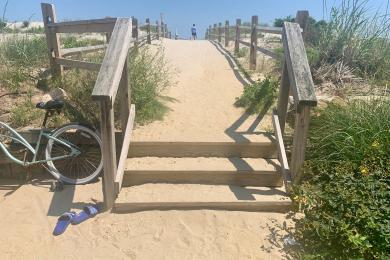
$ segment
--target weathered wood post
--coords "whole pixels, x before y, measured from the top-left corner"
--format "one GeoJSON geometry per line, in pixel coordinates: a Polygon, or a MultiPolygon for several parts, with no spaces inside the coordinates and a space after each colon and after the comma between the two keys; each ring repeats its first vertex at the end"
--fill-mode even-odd
{"type": "Polygon", "coordinates": [[[277,112],[279,119],[280,127],[282,135],[284,134],[286,120],[287,114],[289,97],[290,89],[290,85],[288,71],[288,70],[285,58],[282,62],[283,63],[282,68],[282,73],[280,85],[278,101],[277,108],[277,112]]]}
{"type": "Polygon", "coordinates": [[[221,43],[222,33],[222,23],[218,23],[218,42],[221,43]]]}
{"type": "Polygon", "coordinates": [[[158,20],[156,22],[156,31],[157,35],[156,33],[156,39],[159,40],[160,36],[161,30],[158,20]]]}
{"type": "Polygon", "coordinates": [[[131,101],[131,91],[129,83],[128,72],[128,57],[126,57],[126,61],[125,61],[119,85],[119,89],[121,94],[120,97],[120,111],[121,123],[122,137],[122,141],[124,140],[125,136],[126,128],[129,115],[130,111],[131,101]]]}
{"type": "Polygon", "coordinates": [[[251,70],[255,70],[256,69],[257,55],[256,56],[257,50],[257,28],[256,28],[258,24],[258,16],[252,16],[251,27],[251,34],[250,53],[250,68],[251,70]]]}
{"type": "Polygon", "coordinates": [[[239,44],[240,38],[240,33],[241,19],[236,19],[236,28],[235,43],[235,52],[238,53],[240,47],[239,46],[240,42],[239,44]]]}
{"type": "Polygon", "coordinates": [[[151,44],[151,28],[150,19],[148,18],[146,18],[147,30],[147,43],[150,44],[151,44]]]}
{"type": "MultiPolygon", "coordinates": [[[[288,72],[288,82],[286,74],[283,76],[284,80],[283,85],[281,89],[284,93],[281,99],[282,104],[277,105],[281,113],[285,110],[289,92],[286,86],[290,85],[293,93],[296,110],[296,115],[293,142],[293,146],[291,150],[291,169],[292,175],[296,178],[295,182],[299,180],[305,158],[305,153],[309,127],[310,115],[310,108],[317,105],[317,100],[315,94],[314,85],[306,53],[303,39],[300,27],[298,24],[294,23],[285,22],[283,28],[283,33],[282,37],[283,41],[285,61],[284,70],[288,72]]],[[[282,118],[285,117],[282,113],[282,118]]]]}
{"type": "Polygon", "coordinates": [[[49,27],[49,24],[56,23],[56,15],[54,5],[51,4],[41,3],[41,7],[46,38],[48,49],[48,53],[50,62],[51,72],[54,77],[61,77],[63,73],[63,67],[56,62],[55,58],[62,58],[61,52],[60,41],[59,35],[49,27]]]}
{"type": "Polygon", "coordinates": [[[208,30],[208,40],[212,40],[212,27],[213,26],[209,25],[208,30]]]}
{"type": "Polygon", "coordinates": [[[164,31],[165,27],[164,26],[163,15],[164,14],[160,13],[160,19],[161,33],[161,37],[165,37],[165,32],[164,31]]]}
{"type": "Polygon", "coordinates": [[[300,10],[302,11],[298,11],[296,15],[295,22],[299,24],[303,31],[302,32],[302,37],[304,41],[306,41],[308,34],[308,28],[309,16],[309,12],[306,10],[300,10]]]}
{"type": "Polygon", "coordinates": [[[168,27],[166,23],[164,25],[164,37],[168,38],[168,27]]]}
{"type": "Polygon", "coordinates": [[[224,31],[225,37],[225,47],[228,47],[229,45],[229,40],[230,42],[229,35],[229,22],[227,19],[225,22],[225,33],[224,31]]]}
{"type": "Polygon", "coordinates": [[[217,38],[217,24],[214,24],[213,27],[213,32],[214,36],[213,37],[215,41],[217,38]]]}
{"type": "Polygon", "coordinates": [[[138,46],[138,22],[137,18],[133,17],[132,18],[132,36],[134,39],[134,47],[137,48],[138,46]]]}

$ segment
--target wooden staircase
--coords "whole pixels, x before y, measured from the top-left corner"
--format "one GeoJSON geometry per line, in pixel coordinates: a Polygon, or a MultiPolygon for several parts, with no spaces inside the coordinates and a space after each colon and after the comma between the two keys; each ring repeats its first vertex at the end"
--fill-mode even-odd
{"type": "Polygon", "coordinates": [[[258,141],[237,142],[233,141],[221,142],[134,142],[130,145],[129,154],[126,164],[122,185],[122,189],[114,205],[114,212],[129,212],[143,210],[194,209],[209,209],[282,212],[290,210],[291,202],[284,189],[280,164],[277,158],[277,148],[275,140],[263,135],[258,141]]]}

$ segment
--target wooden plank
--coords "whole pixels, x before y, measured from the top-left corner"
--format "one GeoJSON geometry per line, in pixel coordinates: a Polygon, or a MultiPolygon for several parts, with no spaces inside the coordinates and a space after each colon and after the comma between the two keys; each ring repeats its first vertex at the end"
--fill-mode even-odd
{"type": "Polygon", "coordinates": [[[126,59],[122,73],[121,80],[119,85],[120,97],[120,115],[121,121],[122,137],[122,141],[123,141],[125,137],[128,117],[129,117],[131,100],[131,89],[129,84],[128,71],[128,59],[126,59]]]}
{"type": "Polygon", "coordinates": [[[275,142],[268,137],[264,136],[261,141],[247,142],[237,142],[233,141],[219,142],[179,142],[167,141],[133,142],[128,156],[131,157],[143,157],[147,156],[154,157],[174,157],[178,158],[189,157],[231,157],[254,158],[261,158],[272,159],[277,157],[275,142]]]}
{"type": "Polygon", "coordinates": [[[236,19],[236,30],[235,45],[235,50],[236,54],[238,52],[240,47],[239,48],[240,40],[240,33],[241,19],[237,18],[239,19],[236,19]]]}
{"type": "Polygon", "coordinates": [[[102,45],[89,46],[72,48],[62,49],[62,57],[66,57],[74,55],[84,54],[93,52],[101,50],[107,48],[108,44],[100,44],[102,45]]]}
{"type": "Polygon", "coordinates": [[[279,55],[276,53],[270,50],[257,46],[255,46],[256,51],[258,51],[270,57],[275,59],[279,59],[279,55]]]}
{"type": "Polygon", "coordinates": [[[225,22],[225,33],[224,31],[225,39],[225,47],[228,47],[229,45],[230,38],[229,37],[229,22],[227,19],[225,22]]]}
{"type": "Polygon", "coordinates": [[[127,56],[130,45],[131,33],[132,28],[130,19],[124,18],[118,18],[111,37],[110,42],[104,57],[92,94],[92,100],[104,100],[112,104],[115,99],[122,73],[124,65],[127,59],[127,56]]]}
{"type": "Polygon", "coordinates": [[[291,169],[292,175],[294,179],[294,182],[298,182],[300,178],[301,174],[302,167],[305,159],[306,146],[309,128],[310,114],[310,106],[305,105],[300,107],[296,115],[294,134],[293,141],[292,153],[291,164],[291,169]]]}
{"type": "Polygon", "coordinates": [[[100,102],[101,124],[101,132],[103,159],[103,187],[104,206],[107,211],[112,208],[114,204],[115,197],[114,182],[115,176],[117,169],[115,137],[114,116],[114,111],[111,102],[107,100],[103,100],[100,102]]]}
{"type": "Polygon", "coordinates": [[[256,26],[256,30],[259,32],[269,33],[276,34],[280,34],[281,36],[283,29],[280,27],[270,27],[260,26],[256,26]]]}
{"type": "Polygon", "coordinates": [[[60,40],[59,35],[49,29],[51,25],[56,23],[56,15],[54,5],[50,4],[42,3],[41,6],[42,14],[46,36],[46,40],[48,48],[48,52],[51,70],[51,72],[54,77],[59,76],[61,77],[63,73],[63,70],[62,66],[56,63],[55,58],[59,58],[63,56],[62,55],[60,45],[60,40]]]}
{"type": "Polygon", "coordinates": [[[252,45],[248,42],[246,42],[242,40],[239,40],[239,44],[240,43],[248,47],[249,47],[252,45]]]}
{"type": "Polygon", "coordinates": [[[257,44],[257,36],[256,27],[258,24],[258,16],[252,16],[251,27],[251,36],[250,53],[250,57],[249,66],[251,70],[256,70],[257,56],[256,50],[257,44]]]}
{"type": "Polygon", "coordinates": [[[317,106],[317,100],[315,94],[314,85],[308,61],[304,44],[299,25],[295,23],[285,22],[283,29],[283,39],[284,53],[288,70],[289,78],[290,83],[293,91],[294,99],[297,106],[302,105],[317,106]]]}
{"type": "Polygon", "coordinates": [[[95,71],[99,71],[101,66],[101,64],[97,63],[82,61],[70,59],[62,58],[55,58],[55,62],[66,67],[73,68],[77,68],[95,71]]]}
{"type": "Polygon", "coordinates": [[[283,60],[283,66],[281,79],[279,93],[277,109],[277,113],[279,117],[279,121],[281,130],[281,133],[284,134],[285,126],[287,115],[289,97],[290,89],[290,85],[287,66],[285,60],[283,60]]]}
{"type": "Polygon", "coordinates": [[[277,141],[277,145],[279,161],[281,166],[282,173],[285,186],[288,193],[291,191],[292,183],[291,175],[289,167],[286,153],[283,138],[282,131],[280,127],[279,118],[276,111],[274,110],[273,112],[272,119],[275,135],[277,141]]]}
{"type": "Polygon", "coordinates": [[[53,23],[48,26],[53,32],[58,33],[97,33],[112,32],[116,22],[117,18],[106,18],[102,19],[98,19],[84,20],[72,21],[53,23]]]}
{"type": "Polygon", "coordinates": [[[126,164],[127,157],[130,145],[134,123],[135,117],[135,106],[131,105],[129,116],[127,122],[127,124],[123,141],[122,146],[120,157],[114,183],[114,187],[115,195],[118,195],[122,186],[123,177],[126,164]]]}

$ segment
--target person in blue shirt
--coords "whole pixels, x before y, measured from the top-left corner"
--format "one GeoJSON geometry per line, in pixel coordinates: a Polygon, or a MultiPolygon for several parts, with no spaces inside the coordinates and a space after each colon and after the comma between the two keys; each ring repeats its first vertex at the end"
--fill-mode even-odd
{"type": "Polygon", "coordinates": [[[193,26],[191,28],[192,38],[190,39],[195,40],[197,39],[197,36],[195,24],[193,24],[193,26]]]}

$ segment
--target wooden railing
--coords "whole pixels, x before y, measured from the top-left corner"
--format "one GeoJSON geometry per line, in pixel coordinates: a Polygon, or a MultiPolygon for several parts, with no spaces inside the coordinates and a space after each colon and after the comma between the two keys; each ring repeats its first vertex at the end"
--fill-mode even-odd
{"type": "Polygon", "coordinates": [[[276,34],[281,35],[284,52],[282,59],[283,66],[277,106],[272,115],[275,135],[277,143],[278,155],[286,187],[289,190],[291,186],[291,181],[302,169],[305,158],[305,153],[308,134],[311,108],[317,105],[313,81],[306,53],[304,42],[307,32],[307,25],[309,14],[307,11],[298,11],[295,21],[299,23],[284,22],[283,28],[258,26],[258,16],[252,16],[251,26],[241,26],[241,19],[237,19],[235,27],[229,27],[229,21],[225,23],[224,36],[221,32],[221,23],[209,27],[206,34],[207,38],[212,41],[216,41],[220,44],[223,37],[225,41],[225,46],[229,46],[230,36],[230,29],[235,29],[235,38],[234,47],[235,51],[239,50],[241,44],[250,47],[250,69],[256,69],[256,53],[260,52],[273,58],[279,58],[279,55],[270,50],[257,46],[257,36],[259,32],[276,34]],[[284,133],[290,93],[292,94],[296,113],[290,164],[291,170],[288,163],[283,138],[284,133]],[[241,29],[249,30],[251,38],[250,42],[241,41],[241,29]]]}
{"type": "Polygon", "coordinates": [[[131,92],[128,74],[128,57],[129,49],[146,43],[150,44],[153,39],[169,36],[168,26],[162,20],[153,26],[148,18],[144,25],[138,26],[137,18],[113,18],[66,22],[56,22],[56,18],[54,6],[50,4],[41,4],[51,68],[54,77],[63,76],[63,67],[78,68],[99,71],[91,97],[95,101],[99,103],[100,111],[100,123],[102,144],[103,172],[103,191],[104,205],[106,209],[111,209],[115,200],[121,189],[126,160],[128,153],[135,116],[135,106],[131,104],[131,92]],[[93,33],[107,33],[108,43],[100,45],[67,49],[61,49],[60,41],[58,33],[93,33]],[[119,161],[117,163],[117,145],[115,141],[114,112],[114,105],[118,92],[122,93],[119,96],[121,131],[121,141],[119,161]],[[64,58],[71,56],[106,49],[102,64],[64,58]],[[146,35],[139,38],[138,29],[146,29],[146,35]]]}

